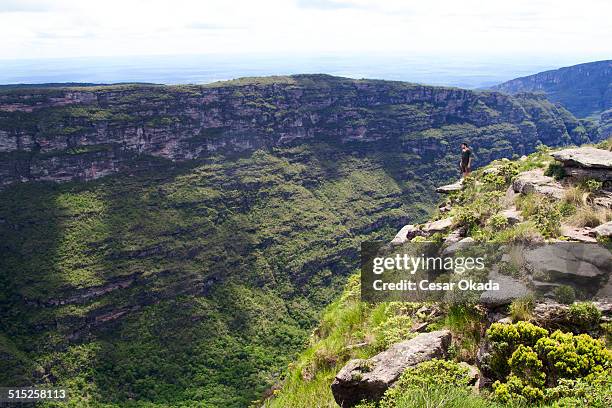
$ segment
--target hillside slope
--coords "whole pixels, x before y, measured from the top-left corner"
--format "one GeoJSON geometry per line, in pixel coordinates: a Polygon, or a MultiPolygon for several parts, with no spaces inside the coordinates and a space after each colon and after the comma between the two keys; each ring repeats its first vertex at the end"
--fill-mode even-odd
{"type": "MultiPolygon", "coordinates": [[[[351,378],[342,380],[352,396],[360,390],[371,398],[357,408],[408,408],[429,406],[482,408],[539,407],[604,407],[612,403],[612,297],[610,261],[599,270],[603,277],[598,294],[586,294],[584,284],[591,285],[599,279],[597,275],[583,276],[575,264],[558,263],[550,268],[555,272],[538,276],[529,272],[537,263],[526,265],[516,253],[501,271],[505,278],[528,283],[530,294],[511,296],[512,291],[504,290],[492,301],[484,296],[471,301],[362,302],[360,272],[350,277],[341,296],[327,307],[319,324],[310,337],[308,346],[291,365],[271,396],[264,401],[264,407],[279,408],[339,407],[339,395],[333,389],[344,367],[353,367],[351,378]],[[546,372],[546,380],[532,387],[526,386],[535,373],[518,365],[510,371],[504,361],[493,369],[486,358],[488,353],[520,347],[516,339],[522,336],[528,338],[538,332],[552,336],[547,351],[529,356],[544,360],[536,372],[546,372]],[[398,343],[438,330],[449,330],[453,338],[443,362],[435,360],[408,368],[395,384],[390,374],[401,362],[426,355],[427,348],[407,349],[402,355],[375,359],[398,343]],[[583,361],[581,371],[556,372],[555,368],[571,366],[573,361],[583,361]],[[389,371],[361,382],[367,374],[386,364],[389,371]],[[376,393],[390,385],[383,399],[376,393]],[[586,360],[594,372],[586,377],[586,360]],[[495,335],[502,339],[489,348],[495,335]],[[563,271],[563,279],[553,278],[554,274],[563,271]],[[586,357],[586,350],[596,350],[596,354],[586,357]]],[[[565,167],[568,173],[563,172],[546,147],[519,161],[500,160],[480,169],[463,185],[463,190],[450,193],[431,220],[454,219],[442,230],[427,232],[428,223],[414,226],[422,234],[408,238],[402,228],[391,246],[397,248],[427,239],[448,249],[447,255],[468,247],[471,241],[480,252],[488,245],[502,244],[507,248],[517,244],[555,242],[567,251],[570,245],[591,245],[596,239],[608,249],[607,260],[612,259],[612,190],[591,176],[612,180],[612,144],[612,139],[598,146],[607,152],[608,166],[606,173],[591,169],[578,173],[575,167],[565,167]],[[521,190],[524,180],[535,172],[555,175],[531,179],[535,188],[521,190]],[[551,196],[553,184],[562,195],[551,196]]],[[[520,360],[520,354],[511,351],[505,356],[520,360]]],[[[565,259],[570,258],[561,250],[555,255],[565,259]]],[[[439,277],[437,281],[446,282],[449,277],[439,277]]],[[[554,264],[552,258],[540,262],[554,264]]],[[[500,246],[494,252],[506,253],[500,246]]],[[[343,406],[357,406],[352,401],[343,406]]]]}
{"type": "Polygon", "coordinates": [[[602,112],[612,107],[612,60],[607,60],[581,64],[543,72],[532,75],[511,80],[492,87],[492,89],[512,94],[524,92],[544,92],[551,101],[561,104],[576,116],[582,118],[591,116],[596,117],[602,112]]]}
{"type": "Polygon", "coordinates": [[[360,241],[391,236],[400,224],[425,218],[436,200],[434,186],[456,175],[456,146],[465,139],[473,143],[480,162],[532,152],[539,143],[558,145],[600,139],[599,133],[539,96],[519,97],[385,81],[356,81],[322,75],[238,80],[206,86],[171,87],[138,85],[85,88],[12,89],[0,92],[0,185],[0,329],[0,384],[52,384],[68,388],[74,406],[208,406],[243,407],[262,395],[302,345],[322,309],[339,293],[347,276],[357,267],[360,241]]]}

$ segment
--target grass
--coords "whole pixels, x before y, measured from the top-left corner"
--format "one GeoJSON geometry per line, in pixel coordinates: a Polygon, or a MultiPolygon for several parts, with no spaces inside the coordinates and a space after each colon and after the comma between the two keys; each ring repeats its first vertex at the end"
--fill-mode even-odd
{"type": "Polygon", "coordinates": [[[513,322],[524,321],[528,321],[531,319],[535,305],[535,299],[531,296],[527,296],[525,297],[519,298],[512,301],[509,308],[510,316],[513,322]]]}
{"type": "Polygon", "coordinates": [[[591,207],[586,205],[577,207],[576,211],[568,220],[571,225],[578,227],[588,227],[592,228],[612,220],[612,210],[608,209],[591,207]]]}

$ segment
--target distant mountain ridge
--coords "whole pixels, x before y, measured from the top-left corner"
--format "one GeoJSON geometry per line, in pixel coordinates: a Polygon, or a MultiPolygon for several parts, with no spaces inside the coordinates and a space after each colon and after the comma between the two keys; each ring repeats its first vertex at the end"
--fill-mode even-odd
{"type": "Polygon", "coordinates": [[[604,60],[602,61],[590,62],[543,72],[528,76],[514,79],[492,87],[492,89],[512,94],[524,92],[544,92],[549,100],[556,103],[560,103],[579,118],[597,116],[604,111],[612,108],[612,60],[604,60]]]}

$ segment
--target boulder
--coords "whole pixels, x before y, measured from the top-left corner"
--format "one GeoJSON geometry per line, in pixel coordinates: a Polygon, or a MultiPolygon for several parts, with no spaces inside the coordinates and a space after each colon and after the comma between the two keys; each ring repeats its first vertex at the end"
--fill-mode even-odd
{"type": "Polygon", "coordinates": [[[543,175],[543,169],[535,169],[521,173],[514,179],[512,187],[516,193],[526,194],[533,193],[537,193],[560,199],[564,197],[564,190],[560,183],[555,180],[551,177],[543,175]]]}
{"type": "Polygon", "coordinates": [[[526,285],[522,282],[512,277],[493,272],[489,276],[490,280],[499,284],[499,290],[492,290],[483,292],[480,297],[480,303],[488,308],[494,308],[510,304],[515,299],[523,297],[530,293],[526,285]]]}
{"type": "Polygon", "coordinates": [[[466,233],[465,228],[459,228],[455,230],[449,233],[449,234],[445,239],[444,244],[446,245],[450,245],[458,242],[462,240],[466,233]]]}
{"type": "Polygon", "coordinates": [[[523,217],[520,212],[515,208],[517,207],[512,207],[507,209],[500,212],[500,215],[504,217],[507,221],[509,225],[513,225],[519,223],[523,221],[523,217]]]}
{"type": "Polygon", "coordinates": [[[445,357],[451,342],[451,333],[447,330],[418,334],[412,339],[398,343],[386,350],[367,360],[361,359],[350,360],[340,371],[336,376],[331,386],[335,401],[343,408],[355,406],[362,400],[375,401],[380,399],[388,388],[393,385],[402,373],[408,368],[432,359],[445,357]]]}
{"type": "Polygon", "coordinates": [[[593,228],[593,233],[598,237],[612,237],[612,221],[605,223],[593,228]]]}
{"type": "Polygon", "coordinates": [[[476,241],[471,237],[467,237],[451,244],[442,250],[442,256],[453,256],[457,252],[464,249],[468,248],[476,241]]]}
{"type": "Polygon", "coordinates": [[[592,147],[582,147],[578,148],[566,149],[551,153],[551,156],[556,160],[562,162],[564,166],[571,167],[594,168],[607,169],[612,170],[612,151],[605,150],[592,147]]]}
{"type": "Polygon", "coordinates": [[[427,223],[422,226],[421,230],[426,236],[432,235],[435,233],[447,231],[453,224],[453,217],[447,218],[427,223]]]}
{"type": "Polygon", "coordinates": [[[586,294],[594,295],[600,288],[602,283],[606,282],[612,270],[612,255],[609,250],[599,245],[580,243],[558,243],[525,250],[523,254],[526,269],[530,272],[534,280],[555,283],[570,284],[581,289],[586,294]]]}
{"type": "Polygon", "coordinates": [[[418,230],[414,225],[405,225],[396,235],[392,241],[391,242],[392,245],[400,245],[404,243],[413,237],[418,230]]]}
{"type": "Polygon", "coordinates": [[[436,189],[437,192],[446,194],[461,190],[462,190],[463,186],[463,179],[460,179],[454,183],[446,185],[440,186],[436,189]]]}

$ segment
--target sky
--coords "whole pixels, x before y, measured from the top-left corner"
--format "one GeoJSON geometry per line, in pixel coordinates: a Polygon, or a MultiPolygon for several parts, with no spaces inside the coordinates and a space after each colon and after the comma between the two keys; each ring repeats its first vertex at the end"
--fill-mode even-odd
{"type": "Polygon", "coordinates": [[[503,56],[528,57],[532,55],[569,58],[586,61],[612,58],[612,25],[609,21],[612,10],[612,0],[341,0],[25,0],[0,0],[0,60],[60,58],[77,58],[94,56],[185,55],[217,54],[228,55],[268,54],[287,55],[293,54],[326,55],[337,53],[365,55],[373,53],[401,54],[503,56]]]}

